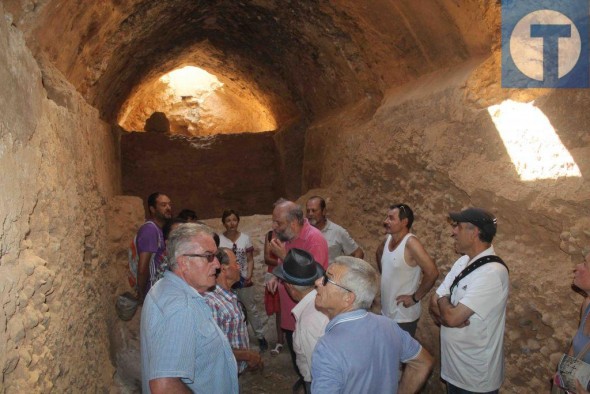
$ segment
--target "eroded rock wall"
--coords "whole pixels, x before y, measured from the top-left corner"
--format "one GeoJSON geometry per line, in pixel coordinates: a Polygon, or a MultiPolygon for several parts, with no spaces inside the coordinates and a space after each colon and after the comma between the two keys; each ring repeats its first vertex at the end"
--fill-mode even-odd
{"type": "MultiPolygon", "coordinates": [[[[304,167],[304,188],[330,198],[329,207],[332,219],[348,228],[365,249],[367,258],[374,262],[376,246],[383,239],[382,224],[389,203],[406,202],[417,213],[413,231],[422,241],[444,276],[458,256],[454,252],[446,217],[448,212],[471,206],[485,206],[497,215],[500,229],[494,243],[498,254],[504,258],[510,268],[511,292],[509,300],[505,341],[507,379],[504,385],[518,392],[541,392],[548,389],[547,379],[575,331],[582,297],[570,289],[574,264],[581,261],[583,249],[590,249],[590,201],[590,140],[588,133],[590,121],[585,114],[590,100],[590,93],[584,90],[532,91],[509,91],[499,87],[499,53],[487,59],[476,59],[452,70],[442,70],[389,92],[374,113],[369,102],[363,102],[314,123],[307,132],[304,167]],[[524,181],[520,179],[491,118],[488,107],[510,98],[534,103],[548,118],[560,139],[579,167],[582,176],[524,181]]],[[[439,333],[427,314],[423,312],[418,336],[428,349],[438,355],[439,333]]],[[[440,392],[439,363],[429,383],[429,392],[440,392]]]]}
{"type": "MultiPolygon", "coordinates": [[[[1,17],[0,22],[0,105],[2,109],[0,117],[0,269],[0,350],[1,392],[83,392],[108,390],[114,370],[108,355],[108,338],[105,318],[112,310],[110,299],[112,279],[109,272],[110,256],[106,253],[104,208],[108,197],[119,191],[118,151],[109,126],[99,120],[97,111],[89,106],[61,75],[49,66],[37,62],[30,53],[21,34],[11,23],[9,18],[1,17]]],[[[5,14],[0,3],[0,16],[5,14]]]]}
{"type": "Polygon", "coordinates": [[[174,214],[185,208],[195,210],[200,218],[220,218],[224,209],[235,209],[242,215],[272,212],[272,204],[282,193],[282,185],[277,148],[273,139],[273,133],[251,133],[205,137],[186,138],[181,136],[171,137],[166,134],[151,132],[141,133],[123,133],[121,142],[123,185],[123,190],[126,194],[138,196],[145,200],[151,193],[157,191],[168,194],[172,201],[174,214]]]}

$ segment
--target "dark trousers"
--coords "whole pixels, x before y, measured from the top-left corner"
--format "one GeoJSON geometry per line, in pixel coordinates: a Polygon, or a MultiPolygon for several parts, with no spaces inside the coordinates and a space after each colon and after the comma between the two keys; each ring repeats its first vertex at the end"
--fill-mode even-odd
{"type": "Polygon", "coordinates": [[[475,392],[466,390],[453,385],[447,382],[447,394],[498,394],[499,390],[490,391],[488,392],[475,392]]]}
{"type": "Polygon", "coordinates": [[[412,337],[413,338],[415,338],[415,334],[417,329],[418,321],[419,320],[414,320],[416,321],[405,323],[398,323],[398,326],[403,330],[409,333],[412,337]]]}
{"type": "Polygon", "coordinates": [[[283,329],[285,336],[287,344],[291,357],[293,366],[295,371],[299,377],[302,380],[302,376],[298,368],[296,361],[296,354],[293,347],[293,331],[289,330],[283,329]]]}

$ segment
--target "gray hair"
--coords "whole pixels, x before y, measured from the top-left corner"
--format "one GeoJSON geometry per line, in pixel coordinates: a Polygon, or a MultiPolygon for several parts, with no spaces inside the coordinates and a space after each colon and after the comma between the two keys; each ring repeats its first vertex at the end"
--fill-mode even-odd
{"type": "Polygon", "coordinates": [[[194,242],[193,238],[200,236],[208,236],[213,238],[213,231],[206,226],[195,223],[186,223],[180,225],[170,233],[167,246],[168,264],[171,271],[177,268],[177,257],[187,252],[191,247],[194,242]]]}
{"type": "Polygon", "coordinates": [[[304,225],[304,214],[303,210],[301,206],[291,201],[287,201],[287,200],[277,205],[279,205],[286,210],[286,218],[289,223],[295,221],[300,225],[304,225]]]}
{"type": "Polygon", "coordinates": [[[347,269],[340,279],[340,285],[352,291],[355,295],[355,300],[353,304],[353,309],[369,309],[378,291],[380,279],[380,274],[370,264],[363,260],[358,258],[347,256],[341,256],[336,258],[332,264],[346,267],[347,269]]]}
{"type": "Polygon", "coordinates": [[[219,247],[218,250],[217,257],[221,265],[227,265],[230,263],[230,259],[228,253],[227,255],[227,251],[233,251],[229,248],[225,247],[219,247]]]}

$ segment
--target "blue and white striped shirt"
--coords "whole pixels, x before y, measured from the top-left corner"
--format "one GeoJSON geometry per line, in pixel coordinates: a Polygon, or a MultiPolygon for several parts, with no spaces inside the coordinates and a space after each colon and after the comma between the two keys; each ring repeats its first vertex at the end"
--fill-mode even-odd
{"type": "Polygon", "coordinates": [[[167,271],[162,279],[155,284],[147,295],[143,307],[141,319],[141,340],[142,388],[144,393],[150,393],[149,381],[155,379],[177,377],[194,392],[205,393],[224,393],[233,394],[239,391],[236,361],[226,337],[214,321],[211,310],[201,295],[173,272],[167,271]]]}

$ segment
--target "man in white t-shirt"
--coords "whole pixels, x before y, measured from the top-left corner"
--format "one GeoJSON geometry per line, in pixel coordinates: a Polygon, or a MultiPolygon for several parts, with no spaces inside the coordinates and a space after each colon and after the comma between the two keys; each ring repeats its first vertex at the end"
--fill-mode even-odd
{"type": "Polygon", "coordinates": [[[381,298],[382,314],[396,321],[400,327],[414,338],[421,313],[421,299],[426,296],[433,286],[439,274],[437,267],[416,236],[409,232],[415,218],[412,209],[406,204],[390,205],[383,225],[387,234],[386,238],[377,249],[376,254],[377,265],[382,274],[381,279],[381,298]]]}
{"type": "Polygon", "coordinates": [[[343,256],[350,256],[360,258],[364,258],[364,252],[349,234],[347,230],[329,220],[326,215],[326,202],[321,196],[311,196],[306,203],[306,216],[310,224],[321,231],[328,244],[329,252],[329,263],[333,262],[336,257],[343,256]]]}
{"type": "Polygon", "coordinates": [[[449,219],[453,228],[452,235],[457,253],[464,254],[454,264],[450,271],[431,299],[430,310],[434,320],[441,325],[441,376],[447,383],[448,394],[465,393],[498,393],[504,377],[503,343],[506,307],[509,290],[508,270],[503,262],[499,262],[491,243],[496,233],[497,221],[494,215],[484,209],[476,208],[469,208],[460,212],[450,213],[449,219]],[[471,265],[471,271],[463,270],[471,265]]]}

